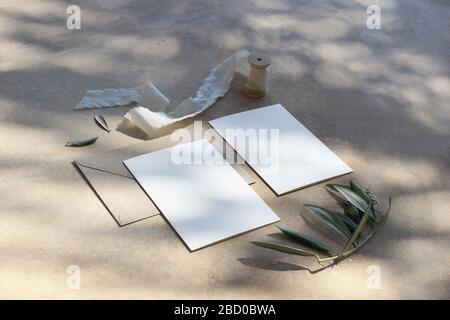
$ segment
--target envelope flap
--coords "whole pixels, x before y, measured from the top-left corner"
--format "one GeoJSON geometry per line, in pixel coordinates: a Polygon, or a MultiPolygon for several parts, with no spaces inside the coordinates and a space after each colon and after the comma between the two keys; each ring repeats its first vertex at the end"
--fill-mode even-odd
{"type": "MultiPolygon", "coordinates": [[[[163,149],[179,143],[178,141],[172,141],[170,136],[164,136],[164,137],[147,141],[139,142],[130,146],[118,148],[107,152],[101,152],[74,160],[74,163],[87,181],[93,191],[109,212],[113,217],[120,227],[159,214],[160,212],[148,197],[123,164],[123,161],[139,155],[163,149]]],[[[239,162],[231,165],[249,185],[255,182],[253,176],[249,174],[241,158],[239,162]]],[[[223,140],[214,130],[212,135],[216,136],[214,145],[220,150],[223,140]]],[[[227,144],[223,152],[235,153],[227,144]]]]}
{"type": "Polygon", "coordinates": [[[159,211],[133,178],[97,170],[81,166],[77,164],[79,169],[88,181],[94,192],[112,216],[119,226],[123,226],[159,214],[159,211]]]}

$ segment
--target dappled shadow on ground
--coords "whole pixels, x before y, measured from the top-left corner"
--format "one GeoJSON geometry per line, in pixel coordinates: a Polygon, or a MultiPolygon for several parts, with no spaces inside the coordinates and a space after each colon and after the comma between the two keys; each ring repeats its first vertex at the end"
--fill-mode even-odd
{"type": "MultiPolygon", "coordinates": [[[[356,179],[369,186],[382,198],[392,195],[394,202],[391,219],[375,240],[350,262],[335,267],[345,276],[357,273],[354,283],[342,281],[335,285],[343,290],[365,278],[365,265],[373,263],[380,264],[391,284],[386,284],[388,297],[416,297],[410,288],[411,281],[429,297],[449,297],[445,287],[435,277],[443,277],[446,260],[433,253],[448,248],[449,226],[445,216],[448,209],[450,99],[449,58],[449,12],[445,3],[441,1],[420,4],[408,1],[385,1],[381,4],[383,29],[371,31],[365,28],[366,1],[267,1],[114,1],[99,0],[82,3],[82,30],[72,32],[65,27],[65,10],[71,1],[36,1],[23,7],[20,2],[0,4],[0,16],[2,51],[0,55],[0,138],[3,143],[0,164],[2,216],[11,230],[3,230],[1,251],[10,258],[3,271],[20,277],[28,260],[50,278],[68,263],[80,260],[94,286],[111,289],[130,286],[154,293],[159,289],[162,296],[207,296],[216,290],[226,297],[226,291],[245,287],[256,296],[269,297],[293,297],[295,289],[286,294],[283,288],[293,286],[287,276],[295,278],[295,285],[305,289],[315,286],[302,270],[313,269],[309,264],[303,268],[297,260],[253,247],[247,240],[262,239],[269,231],[262,229],[190,255],[160,217],[118,230],[70,165],[70,161],[84,154],[107,150],[138,141],[115,133],[101,136],[96,144],[82,150],[64,148],[64,140],[100,134],[91,119],[99,110],[72,111],[86,89],[136,86],[151,78],[175,103],[193,94],[211,68],[224,58],[242,48],[266,53],[274,59],[270,69],[270,94],[260,101],[250,100],[239,94],[244,79],[235,80],[228,95],[196,119],[208,119],[273,103],[281,103],[307,127],[353,167],[356,179]],[[178,281],[185,281],[185,289],[175,286],[178,281]],[[405,279],[396,279],[400,269],[405,279]],[[53,267],[45,269],[47,261],[53,267]]],[[[274,197],[259,179],[256,189],[283,220],[283,224],[306,229],[298,213],[305,202],[332,204],[320,185],[279,198],[274,197]]],[[[334,272],[327,270],[314,276],[321,288],[333,291],[334,272]]],[[[101,110],[113,127],[129,107],[117,107],[101,110]]],[[[189,120],[158,132],[158,137],[189,124],[189,120]]],[[[100,289],[98,295],[108,295],[100,289]]]]}

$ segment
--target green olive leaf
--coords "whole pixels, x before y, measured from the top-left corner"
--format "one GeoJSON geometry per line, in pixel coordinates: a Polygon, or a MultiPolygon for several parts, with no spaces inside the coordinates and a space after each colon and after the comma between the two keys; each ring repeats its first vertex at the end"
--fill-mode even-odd
{"type": "MultiPolygon", "coordinates": [[[[340,192],[351,204],[360,210],[360,211],[365,213],[367,211],[368,203],[361,197],[352,190],[349,188],[344,188],[340,186],[336,186],[336,190],[340,192]]],[[[377,221],[373,212],[373,210],[369,210],[370,214],[370,217],[375,221],[377,221]]]]}
{"type": "Polygon", "coordinates": [[[250,242],[258,246],[264,248],[273,250],[285,253],[302,256],[311,256],[316,257],[316,258],[319,263],[320,258],[319,256],[311,252],[303,250],[284,244],[273,243],[263,242],[250,242]]]}
{"type": "Polygon", "coordinates": [[[360,211],[354,206],[350,204],[343,206],[344,214],[346,216],[352,220],[356,224],[358,224],[361,218],[360,211]]]}
{"type": "Polygon", "coordinates": [[[336,186],[339,186],[344,188],[348,188],[347,186],[335,184],[328,184],[324,187],[327,191],[339,204],[344,205],[345,205],[349,204],[348,200],[340,194],[340,193],[336,188],[336,186]]]}
{"type": "Polygon", "coordinates": [[[340,256],[342,256],[349,246],[353,243],[354,243],[361,233],[369,218],[370,217],[373,205],[372,201],[370,201],[364,214],[358,226],[354,232],[353,233],[351,237],[347,242],[341,251],[339,255],[340,256]]]}
{"type": "Polygon", "coordinates": [[[351,190],[352,190],[358,195],[364,199],[367,203],[371,200],[369,196],[363,188],[361,187],[355,182],[351,180],[350,182],[350,186],[351,190]]]}
{"type": "MultiPolygon", "coordinates": [[[[370,190],[366,189],[364,189],[355,182],[354,181],[350,181],[350,186],[353,191],[362,198],[363,198],[368,204],[371,200],[374,205],[378,205],[378,201],[376,197],[370,190]]],[[[381,213],[377,212],[379,211],[373,207],[372,210],[371,217],[375,222],[379,223],[382,217],[381,213]]]]}
{"type": "Polygon", "coordinates": [[[356,223],[350,218],[344,214],[338,212],[330,211],[334,216],[336,218],[342,221],[348,228],[352,233],[357,227],[357,223],[356,223]]]}
{"type": "Polygon", "coordinates": [[[335,252],[319,241],[312,238],[308,236],[295,231],[290,230],[279,226],[277,226],[286,236],[306,246],[308,246],[318,251],[331,255],[335,254],[335,252]]]}
{"type": "Polygon", "coordinates": [[[366,201],[350,189],[346,187],[338,186],[336,186],[336,190],[341,193],[343,197],[353,205],[363,212],[366,212],[368,205],[366,201]]]}
{"type": "Polygon", "coordinates": [[[102,115],[96,115],[95,117],[94,115],[95,124],[96,122],[97,126],[106,131],[109,133],[112,130],[110,130],[106,121],[102,115]]]}
{"type": "Polygon", "coordinates": [[[99,137],[95,137],[86,140],[76,141],[69,142],[71,141],[66,142],[65,146],[68,147],[81,147],[93,144],[94,143],[95,143],[98,138],[99,137]]]}
{"type": "Polygon", "coordinates": [[[351,237],[351,234],[347,227],[338,219],[337,219],[325,209],[318,206],[310,205],[306,204],[308,205],[304,205],[305,208],[322,222],[346,240],[351,237]]]}

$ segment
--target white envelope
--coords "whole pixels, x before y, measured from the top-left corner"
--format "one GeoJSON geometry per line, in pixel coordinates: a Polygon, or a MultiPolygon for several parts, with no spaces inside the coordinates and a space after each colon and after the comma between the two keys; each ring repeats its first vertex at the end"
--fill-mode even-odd
{"type": "MultiPolygon", "coordinates": [[[[73,164],[119,226],[124,226],[159,214],[160,213],[123,164],[122,162],[127,159],[135,156],[173,146],[176,142],[171,141],[170,136],[138,143],[106,152],[94,154],[74,160],[73,164]]],[[[233,167],[249,185],[256,181],[248,172],[243,160],[233,165],[233,167]]],[[[214,143],[217,147],[222,146],[223,139],[216,133],[214,143]]],[[[225,152],[234,152],[227,144],[225,152]]]]}

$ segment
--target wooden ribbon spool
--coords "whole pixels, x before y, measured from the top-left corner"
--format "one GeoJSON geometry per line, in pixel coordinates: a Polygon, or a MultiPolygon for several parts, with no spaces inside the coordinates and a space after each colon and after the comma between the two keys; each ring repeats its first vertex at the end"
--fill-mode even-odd
{"type": "Polygon", "coordinates": [[[264,55],[253,53],[251,53],[248,58],[249,63],[251,68],[247,82],[243,88],[242,93],[246,96],[250,98],[259,98],[263,97],[266,93],[267,89],[267,68],[271,62],[270,58],[264,55]]]}

